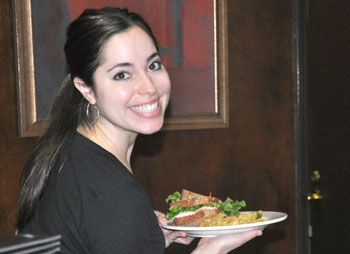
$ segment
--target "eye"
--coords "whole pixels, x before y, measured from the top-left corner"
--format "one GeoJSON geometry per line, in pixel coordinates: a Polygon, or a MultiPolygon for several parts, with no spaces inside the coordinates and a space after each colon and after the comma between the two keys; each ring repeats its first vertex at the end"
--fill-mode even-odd
{"type": "Polygon", "coordinates": [[[118,72],[114,77],[115,80],[125,80],[129,78],[130,76],[130,74],[124,71],[120,71],[122,72],[118,72]]]}
{"type": "Polygon", "coordinates": [[[152,62],[149,67],[149,70],[152,71],[158,70],[161,69],[162,65],[161,61],[157,61],[159,60],[152,62]]]}

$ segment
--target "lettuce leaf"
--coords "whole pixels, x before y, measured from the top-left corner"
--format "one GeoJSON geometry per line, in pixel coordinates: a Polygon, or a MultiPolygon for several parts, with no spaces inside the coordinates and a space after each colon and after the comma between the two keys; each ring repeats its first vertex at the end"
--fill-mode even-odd
{"type": "Polygon", "coordinates": [[[220,202],[216,203],[215,207],[216,207],[224,212],[225,214],[230,216],[231,215],[239,216],[240,214],[240,212],[239,212],[241,208],[246,207],[246,203],[244,200],[240,201],[233,201],[232,199],[228,198],[223,202],[220,202]]]}
{"type": "MultiPolygon", "coordinates": [[[[177,208],[171,206],[166,216],[167,219],[171,219],[173,218],[178,214],[182,212],[193,211],[195,211],[204,206],[208,206],[215,207],[221,210],[227,215],[234,215],[239,216],[241,212],[239,212],[241,208],[246,207],[246,204],[244,200],[240,201],[233,201],[232,199],[228,198],[223,202],[221,201],[217,203],[204,204],[184,207],[180,205],[176,207],[177,208]]],[[[173,194],[168,196],[166,200],[166,203],[170,202],[169,201],[173,202],[180,201],[181,199],[181,195],[178,191],[173,194]]]]}
{"type": "Polygon", "coordinates": [[[175,193],[174,191],[174,194],[168,196],[166,200],[165,199],[166,203],[169,203],[169,201],[174,202],[179,201],[181,200],[181,196],[180,192],[176,191],[175,193]]]}
{"type": "Polygon", "coordinates": [[[177,215],[182,212],[192,211],[196,211],[196,210],[205,205],[199,205],[187,206],[185,207],[180,205],[176,207],[171,206],[169,209],[168,214],[167,212],[166,217],[168,220],[173,218],[177,215]]]}

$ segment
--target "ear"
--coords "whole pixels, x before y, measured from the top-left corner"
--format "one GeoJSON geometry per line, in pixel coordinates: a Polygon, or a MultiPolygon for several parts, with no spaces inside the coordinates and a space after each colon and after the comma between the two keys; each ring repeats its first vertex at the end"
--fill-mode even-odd
{"type": "Polygon", "coordinates": [[[94,105],[96,102],[95,96],[94,92],[93,92],[91,87],[86,84],[83,80],[77,77],[76,76],[73,80],[74,86],[78,89],[85,99],[89,101],[90,104],[94,105]]]}

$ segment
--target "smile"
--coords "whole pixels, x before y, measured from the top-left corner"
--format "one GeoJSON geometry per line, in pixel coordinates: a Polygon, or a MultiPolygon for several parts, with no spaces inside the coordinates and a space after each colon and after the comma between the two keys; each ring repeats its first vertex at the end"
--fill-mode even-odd
{"type": "Polygon", "coordinates": [[[136,106],[131,107],[131,111],[132,110],[139,113],[150,113],[156,111],[158,107],[158,101],[154,102],[156,103],[146,105],[136,106]]]}

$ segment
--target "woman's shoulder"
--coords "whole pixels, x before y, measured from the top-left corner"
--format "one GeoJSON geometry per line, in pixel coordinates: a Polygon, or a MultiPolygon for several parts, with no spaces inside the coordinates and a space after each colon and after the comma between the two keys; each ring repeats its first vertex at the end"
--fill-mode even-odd
{"type": "Polygon", "coordinates": [[[117,158],[94,143],[80,135],[76,137],[62,149],[58,160],[52,173],[57,185],[64,191],[65,189],[72,188],[86,189],[93,191],[91,192],[99,193],[109,188],[123,185],[138,186],[139,185],[134,175],[130,173],[127,169],[117,158]]]}
{"type": "Polygon", "coordinates": [[[69,174],[78,174],[79,176],[83,176],[87,178],[98,178],[104,177],[107,181],[109,178],[115,182],[116,178],[134,178],[133,176],[121,162],[113,155],[95,143],[81,135],[82,134],[77,133],[71,142],[63,148],[61,155],[61,162],[63,162],[62,170],[69,174]]]}

